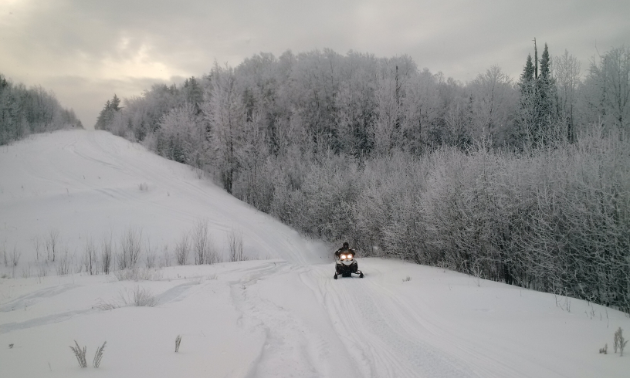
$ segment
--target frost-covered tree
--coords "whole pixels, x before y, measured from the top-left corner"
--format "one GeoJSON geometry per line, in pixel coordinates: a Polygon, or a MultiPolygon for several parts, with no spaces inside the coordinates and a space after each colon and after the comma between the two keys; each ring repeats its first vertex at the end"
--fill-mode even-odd
{"type": "Polygon", "coordinates": [[[196,106],[192,104],[187,103],[180,107],[175,108],[163,116],[160,125],[157,138],[157,152],[170,159],[183,163],[185,163],[197,168],[202,168],[206,164],[208,149],[207,136],[202,122],[200,122],[196,106]]]}
{"type": "Polygon", "coordinates": [[[555,78],[558,97],[558,112],[559,122],[563,125],[563,129],[566,130],[566,137],[569,142],[575,142],[576,138],[576,126],[577,120],[576,113],[578,89],[581,84],[580,77],[580,62],[566,50],[564,54],[555,58],[552,68],[553,74],[555,78]]]}
{"type": "Polygon", "coordinates": [[[115,93],[112,100],[107,100],[106,104],[99,114],[95,126],[95,130],[104,130],[111,129],[116,113],[120,111],[120,106],[119,108],[120,100],[115,93]]]}
{"type": "Polygon", "coordinates": [[[228,193],[232,193],[233,184],[240,165],[238,157],[239,151],[243,146],[245,119],[245,113],[241,98],[237,90],[234,70],[229,67],[222,68],[216,64],[211,73],[212,81],[211,91],[207,93],[207,99],[202,108],[209,122],[211,131],[210,143],[215,166],[223,186],[228,193]]]}
{"type": "Polygon", "coordinates": [[[547,44],[546,43],[540,62],[537,61],[537,50],[535,46],[535,58],[534,62],[529,54],[519,82],[520,102],[516,133],[514,134],[515,144],[522,147],[538,147],[555,143],[563,136],[558,132],[557,121],[556,92],[555,81],[551,73],[551,62],[547,44]]]}
{"type": "Polygon", "coordinates": [[[72,110],[62,108],[54,94],[38,86],[26,89],[22,84],[15,85],[0,74],[0,145],[21,139],[32,133],[37,133],[65,128],[83,127],[72,110]]]}
{"type": "Polygon", "coordinates": [[[417,156],[418,156],[436,146],[437,136],[439,134],[440,100],[438,93],[439,89],[439,75],[432,74],[428,69],[424,69],[416,75],[411,77],[407,90],[404,111],[404,120],[403,141],[405,150],[417,156]]]}
{"type": "Polygon", "coordinates": [[[185,81],[181,89],[181,94],[183,98],[183,102],[192,105],[197,113],[201,113],[200,106],[203,101],[203,90],[198,80],[194,76],[185,80],[185,81]]]}
{"type": "Polygon", "coordinates": [[[394,75],[382,75],[378,83],[378,87],[376,91],[376,111],[375,134],[375,148],[377,153],[381,155],[389,155],[396,146],[400,146],[402,136],[401,121],[401,115],[402,109],[400,95],[400,79],[398,75],[398,67],[396,66],[394,75]]]}
{"type": "Polygon", "coordinates": [[[470,130],[470,134],[473,139],[478,141],[490,138],[495,144],[500,145],[505,144],[508,133],[512,123],[517,106],[517,94],[512,83],[510,78],[497,66],[492,66],[483,74],[478,75],[467,87],[471,94],[472,110],[470,130]]]}
{"type": "Polygon", "coordinates": [[[377,60],[372,55],[349,52],[346,60],[342,66],[344,81],[340,84],[339,91],[336,97],[336,121],[338,132],[338,142],[341,150],[356,157],[363,157],[368,156],[373,152],[375,141],[376,105],[377,97],[374,89],[377,84],[378,70],[377,60]]]}
{"type": "Polygon", "coordinates": [[[619,47],[611,50],[602,56],[599,61],[592,64],[585,80],[585,90],[587,114],[587,122],[595,122],[600,121],[607,127],[613,127],[627,134],[630,130],[630,47],[619,47]]]}

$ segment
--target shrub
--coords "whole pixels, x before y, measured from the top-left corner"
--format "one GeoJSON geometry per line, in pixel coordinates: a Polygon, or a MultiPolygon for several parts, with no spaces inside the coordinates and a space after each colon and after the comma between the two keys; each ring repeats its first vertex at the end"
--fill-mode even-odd
{"type": "Polygon", "coordinates": [[[70,271],[72,264],[72,255],[71,257],[66,249],[64,253],[58,260],[56,266],[56,270],[58,275],[66,275],[70,273],[70,271]]]}
{"type": "Polygon", "coordinates": [[[236,235],[233,231],[228,237],[229,255],[230,261],[245,261],[243,250],[243,239],[241,234],[236,235]]]}
{"type": "Polygon", "coordinates": [[[620,326],[619,329],[615,332],[614,337],[614,352],[617,353],[618,348],[620,352],[620,356],[623,356],[623,351],[628,341],[629,340],[625,340],[622,334],[622,330],[620,326]]]}
{"type": "Polygon", "coordinates": [[[163,251],[162,253],[163,257],[163,261],[161,265],[162,267],[171,266],[171,254],[170,254],[168,249],[168,245],[166,245],[163,247],[163,251]]]}
{"type": "Polygon", "coordinates": [[[154,252],[151,247],[150,240],[151,239],[147,238],[146,249],[145,257],[146,261],[146,266],[149,270],[150,269],[155,267],[155,263],[156,257],[154,252]]]}
{"type": "Polygon", "coordinates": [[[119,281],[123,281],[127,280],[138,281],[144,280],[145,281],[156,281],[161,279],[162,275],[158,271],[151,269],[135,268],[127,269],[116,271],[115,270],[114,274],[119,281]]]}
{"type": "Polygon", "coordinates": [[[37,236],[33,238],[33,244],[36,254],[36,261],[39,261],[40,257],[41,241],[39,236],[37,236]]]}
{"type": "Polygon", "coordinates": [[[106,311],[115,309],[120,307],[122,306],[114,302],[106,302],[99,298],[95,307],[101,310],[106,311]]]}
{"type": "Polygon", "coordinates": [[[75,343],[76,347],[70,346],[71,349],[74,353],[76,358],[77,358],[79,365],[82,369],[87,367],[86,357],[86,347],[81,348],[75,340],[75,343]]]}
{"type": "Polygon", "coordinates": [[[8,263],[8,259],[6,251],[6,244],[4,244],[0,247],[2,250],[2,254],[3,262],[5,267],[9,265],[8,263]]]}
{"type": "Polygon", "coordinates": [[[103,274],[109,274],[112,263],[112,259],[113,255],[111,235],[110,234],[109,238],[105,237],[102,242],[101,251],[101,266],[103,274]]]}
{"type": "Polygon", "coordinates": [[[108,311],[127,306],[148,307],[152,307],[158,304],[157,298],[147,289],[137,286],[131,290],[127,289],[123,290],[119,293],[118,301],[108,302],[99,299],[95,307],[101,310],[108,311]]]}
{"type": "Polygon", "coordinates": [[[175,254],[178,265],[184,265],[186,264],[190,247],[189,236],[188,234],[184,234],[176,245],[175,250],[175,254]]]}
{"type": "Polygon", "coordinates": [[[48,272],[47,266],[44,264],[40,264],[37,269],[37,272],[38,278],[41,278],[46,276],[48,272]]]}
{"type": "Polygon", "coordinates": [[[142,230],[140,229],[129,228],[121,238],[121,252],[117,260],[118,268],[122,270],[135,267],[139,259],[142,249],[142,230]]]}
{"type": "Polygon", "coordinates": [[[203,221],[198,221],[193,230],[192,237],[192,247],[195,259],[195,264],[199,265],[202,264],[211,264],[217,260],[216,253],[208,232],[208,219],[201,220],[203,221]]]}
{"type": "Polygon", "coordinates": [[[10,257],[11,258],[10,260],[11,266],[14,268],[18,266],[19,260],[21,256],[21,252],[18,251],[16,246],[14,246],[13,251],[10,257]]]}
{"type": "Polygon", "coordinates": [[[102,346],[97,348],[93,361],[93,367],[95,368],[99,368],[102,358],[104,349],[106,344],[106,341],[105,341],[102,346]]]}
{"type": "Polygon", "coordinates": [[[59,231],[55,229],[50,230],[47,238],[45,242],[45,249],[46,247],[48,261],[54,262],[56,257],[57,252],[60,239],[59,235],[59,231]]]}
{"type": "Polygon", "coordinates": [[[158,302],[157,298],[154,297],[150,291],[139,286],[136,286],[131,292],[127,291],[123,294],[121,292],[121,298],[124,304],[128,306],[151,307],[155,306],[158,302]]]}
{"type": "Polygon", "coordinates": [[[86,242],[85,248],[85,252],[83,264],[87,273],[91,275],[97,274],[97,254],[95,245],[91,238],[88,238],[86,242]]]}

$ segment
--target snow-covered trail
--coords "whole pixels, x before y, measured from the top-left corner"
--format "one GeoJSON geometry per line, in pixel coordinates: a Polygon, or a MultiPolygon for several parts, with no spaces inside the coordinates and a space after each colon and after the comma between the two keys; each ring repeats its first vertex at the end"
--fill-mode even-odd
{"type": "MultiPolygon", "coordinates": [[[[271,282],[278,281],[270,287],[268,281],[255,290],[255,297],[260,303],[256,308],[269,308],[266,315],[257,316],[268,330],[267,353],[259,367],[264,376],[271,376],[279,370],[277,364],[286,353],[286,348],[293,349],[292,345],[284,345],[290,334],[302,334],[306,339],[303,344],[310,342],[311,348],[303,348],[302,359],[295,355],[292,360],[304,361],[304,372],[314,372],[313,376],[378,377],[476,377],[489,375],[478,375],[470,365],[447,352],[436,348],[426,337],[427,332],[422,325],[422,319],[413,319],[414,314],[403,307],[400,300],[376,280],[353,278],[333,280],[331,264],[301,267],[290,277],[270,277],[271,282]],[[293,295],[277,295],[286,290],[278,286],[289,284],[293,295]],[[282,316],[272,309],[282,309],[282,316]],[[296,297],[301,299],[298,303],[294,303],[296,297]]],[[[374,264],[368,263],[368,269],[374,264]]]]}
{"type": "Polygon", "coordinates": [[[521,290],[447,271],[383,259],[360,259],[366,277],[332,280],[333,264],[296,264],[279,259],[161,268],[151,281],[119,281],[111,275],[79,275],[0,279],[0,377],[78,377],[88,373],[104,377],[170,376],[261,377],[625,377],[630,364],[630,358],[596,354],[596,348],[607,341],[618,326],[630,330],[630,318],[618,312],[575,300],[571,312],[557,307],[551,295],[521,290]],[[81,371],[67,347],[75,340],[88,347],[88,355],[106,340],[107,348],[100,371],[81,371]],[[158,301],[154,307],[122,306],[121,297],[129,297],[138,288],[149,291],[158,301]],[[183,337],[181,351],[173,354],[173,342],[177,334],[183,337]],[[105,309],[101,304],[110,304],[115,308],[105,309]]]}
{"type": "MultiPolygon", "coordinates": [[[[448,325],[437,321],[431,315],[407,304],[407,298],[391,288],[382,277],[392,272],[392,262],[376,259],[366,259],[362,265],[370,271],[365,279],[351,278],[332,280],[333,267],[329,264],[303,266],[298,269],[290,269],[275,277],[270,277],[257,287],[249,289],[257,303],[254,317],[265,327],[268,338],[265,355],[259,369],[267,373],[260,376],[273,376],[272,372],[279,370],[277,364],[289,356],[293,363],[288,365],[293,369],[296,361],[304,361],[303,372],[317,372],[312,376],[379,377],[516,377],[525,376],[496,357],[482,353],[472,335],[456,336],[448,329],[448,325]],[[285,348],[294,349],[295,345],[284,345],[290,338],[288,331],[303,335],[318,348],[298,348],[303,352],[301,357],[287,355],[285,348]],[[294,292],[290,295],[282,294],[289,290],[294,292]],[[309,330],[318,329],[317,334],[309,330]],[[264,307],[269,311],[259,311],[264,307]],[[295,298],[301,298],[296,304],[295,298]]],[[[404,265],[399,262],[393,262],[394,267],[404,265]]],[[[297,344],[304,345],[309,341],[303,340],[297,344]]]]}
{"type": "Polygon", "coordinates": [[[366,278],[332,279],[333,264],[301,265],[274,263],[274,268],[259,272],[232,286],[233,298],[245,323],[263,331],[264,337],[262,353],[255,363],[252,376],[261,377],[287,376],[310,377],[565,377],[622,376],[621,367],[630,365],[622,360],[609,365],[597,360],[589,347],[610,333],[610,317],[605,322],[603,316],[614,316],[616,323],[629,324],[630,320],[623,314],[580,301],[574,303],[574,314],[558,307],[550,294],[533,292],[470,277],[462,274],[396,261],[377,259],[361,259],[366,278]]]}
{"type": "Polygon", "coordinates": [[[342,337],[347,348],[362,367],[361,376],[370,377],[472,377],[478,376],[466,363],[439,349],[431,343],[431,332],[425,327],[426,321],[404,306],[403,300],[383,286],[375,274],[368,275],[377,279],[349,280],[330,281],[330,267],[321,272],[317,272],[319,292],[325,295],[325,305],[332,319],[338,319],[336,330],[342,337]]]}

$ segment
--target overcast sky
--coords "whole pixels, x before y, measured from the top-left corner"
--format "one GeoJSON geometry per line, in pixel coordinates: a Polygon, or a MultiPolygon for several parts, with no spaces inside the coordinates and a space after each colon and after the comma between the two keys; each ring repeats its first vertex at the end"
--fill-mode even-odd
{"type": "Polygon", "coordinates": [[[363,0],[273,0],[269,1],[241,0],[0,0],[0,72],[15,83],[20,82],[28,86],[39,85],[54,92],[64,107],[73,108],[86,128],[92,128],[98,113],[115,92],[121,98],[139,95],[154,83],[180,83],[183,78],[207,74],[215,61],[236,66],[246,58],[261,52],[271,52],[277,57],[288,49],[296,53],[326,48],[344,54],[351,50],[387,57],[408,54],[421,66],[465,82],[497,64],[516,81],[521,71],[528,53],[533,53],[533,37],[537,38],[541,47],[546,41],[552,55],[560,55],[566,49],[581,61],[583,74],[597,54],[622,45],[630,46],[630,0],[579,1],[557,0],[363,0]]]}

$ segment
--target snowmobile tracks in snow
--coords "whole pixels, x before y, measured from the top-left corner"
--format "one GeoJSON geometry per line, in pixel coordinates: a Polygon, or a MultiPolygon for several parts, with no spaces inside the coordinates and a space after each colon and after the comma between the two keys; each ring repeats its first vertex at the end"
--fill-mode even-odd
{"type": "Polygon", "coordinates": [[[261,334],[264,341],[259,355],[250,368],[250,376],[274,376],[373,377],[481,377],[478,368],[433,344],[433,324],[424,324],[417,314],[409,314],[403,303],[376,280],[349,279],[333,281],[329,274],[331,265],[297,265],[280,262],[260,265],[231,282],[232,301],[241,315],[239,322],[240,326],[261,334]],[[290,290],[291,295],[283,295],[290,290]]]}
{"type": "Polygon", "coordinates": [[[334,326],[349,354],[356,360],[361,372],[360,376],[373,377],[479,377],[465,362],[423,341],[423,333],[428,332],[422,325],[401,315],[401,310],[396,298],[383,287],[371,280],[344,280],[333,282],[318,269],[313,269],[310,279],[316,282],[311,288],[320,292],[325,307],[328,311],[330,319],[335,319],[334,326]]]}
{"type": "Polygon", "coordinates": [[[346,352],[341,341],[335,333],[326,312],[317,305],[318,301],[313,292],[302,283],[301,276],[309,271],[311,267],[279,262],[262,266],[258,270],[250,272],[231,284],[232,299],[241,316],[238,322],[241,326],[262,334],[264,340],[258,358],[253,362],[248,376],[266,376],[361,377],[353,359],[346,352]],[[297,290],[301,295],[285,295],[284,293],[293,293],[297,290]],[[322,328],[328,331],[321,332],[322,328]]]}

